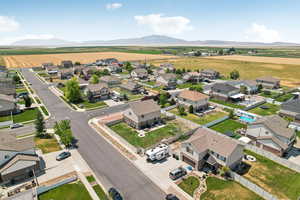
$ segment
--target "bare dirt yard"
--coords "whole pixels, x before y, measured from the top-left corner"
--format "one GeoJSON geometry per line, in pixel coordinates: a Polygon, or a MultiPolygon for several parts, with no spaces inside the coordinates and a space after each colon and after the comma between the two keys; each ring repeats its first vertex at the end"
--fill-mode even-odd
{"type": "Polygon", "coordinates": [[[232,60],[240,61],[257,62],[265,63],[280,64],[299,65],[300,65],[300,58],[288,58],[272,57],[254,56],[246,56],[236,55],[233,55],[229,56],[218,56],[206,57],[212,59],[232,60]]]}
{"type": "Polygon", "coordinates": [[[97,53],[77,53],[55,54],[32,55],[3,56],[4,62],[8,68],[17,68],[34,67],[39,66],[43,63],[47,62],[51,62],[55,64],[60,64],[61,61],[66,60],[71,60],[74,62],[79,61],[77,62],[86,63],[94,62],[98,59],[112,58],[116,58],[121,61],[137,61],[141,60],[142,61],[147,60],[160,59],[175,58],[176,56],[146,54],[126,53],[118,52],[101,52],[97,53]]]}

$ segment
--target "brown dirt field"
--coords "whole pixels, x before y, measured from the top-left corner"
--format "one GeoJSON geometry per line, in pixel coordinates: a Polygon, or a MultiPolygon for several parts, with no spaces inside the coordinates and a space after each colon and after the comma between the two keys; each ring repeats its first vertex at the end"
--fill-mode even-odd
{"type": "Polygon", "coordinates": [[[79,61],[77,62],[86,63],[94,62],[98,59],[112,58],[116,58],[121,61],[137,61],[141,60],[142,61],[147,60],[160,59],[175,58],[176,56],[159,55],[147,54],[125,53],[121,52],[100,52],[98,53],[76,53],[58,54],[54,54],[32,55],[25,55],[7,56],[3,56],[4,61],[8,68],[20,68],[40,66],[43,63],[47,62],[51,62],[55,64],[59,64],[63,60],[71,60],[74,62],[79,61]]]}
{"type": "Polygon", "coordinates": [[[280,64],[299,65],[300,65],[300,59],[298,58],[289,58],[271,57],[253,56],[245,56],[237,55],[233,55],[231,56],[216,56],[208,57],[206,58],[213,59],[232,60],[240,61],[257,62],[265,63],[280,64]]]}

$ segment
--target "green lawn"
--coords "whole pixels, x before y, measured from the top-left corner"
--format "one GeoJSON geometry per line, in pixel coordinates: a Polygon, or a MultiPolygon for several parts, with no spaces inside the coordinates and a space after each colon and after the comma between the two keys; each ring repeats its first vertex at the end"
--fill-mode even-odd
{"type": "Polygon", "coordinates": [[[43,111],[46,116],[49,116],[49,114],[46,108],[44,107],[46,106],[41,106],[42,111],[43,111]]]}
{"type": "Polygon", "coordinates": [[[279,111],[280,110],[280,106],[274,104],[266,103],[264,104],[259,106],[248,111],[254,113],[258,115],[264,116],[276,114],[278,110],[279,111]],[[263,109],[259,107],[264,106],[270,107],[267,109],[263,109]]]}
{"type": "Polygon", "coordinates": [[[286,94],[280,96],[274,99],[279,102],[284,102],[292,98],[293,96],[294,98],[294,95],[290,93],[286,93],[286,94]]]}
{"type": "Polygon", "coordinates": [[[207,191],[202,194],[200,199],[203,200],[239,200],[237,199],[246,200],[263,200],[263,198],[262,198],[250,190],[244,187],[238,183],[233,181],[222,180],[218,178],[214,177],[208,177],[206,180],[207,187],[207,191]]]}
{"type": "Polygon", "coordinates": [[[80,103],[76,104],[77,106],[81,104],[82,105],[83,105],[85,109],[101,108],[106,107],[107,105],[104,101],[100,101],[93,103],[90,102],[86,100],[80,103]]]}
{"type": "Polygon", "coordinates": [[[184,178],[182,182],[178,185],[180,188],[191,196],[193,197],[194,191],[199,187],[200,183],[199,179],[193,176],[191,176],[187,178],[184,178]]]}
{"type": "Polygon", "coordinates": [[[110,126],[111,129],[122,137],[134,146],[139,147],[145,148],[155,144],[162,140],[162,139],[167,138],[181,132],[181,129],[177,124],[173,123],[169,123],[165,126],[163,127],[147,133],[145,137],[139,137],[137,132],[132,128],[125,123],[123,122],[110,126]]]}
{"type": "Polygon", "coordinates": [[[37,148],[41,149],[44,154],[47,153],[53,152],[61,150],[61,149],[57,141],[54,137],[50,138],[41,138],[35,137],[34,142],[35,140],[35,144],[37,148]]]}
{"type": "Polygon", "coordinates": [[[272,98],[273,99],[277,98],[282,94],[274,92],[267,93],[263,92],[258,95],[268,98],[272,98]]]}
{"type": "Polygon", "coordinates": [[[141,94],[133,94],[130,92],[121,88],[114,88],[113,90],[117,92],[121,95],[122,95],[126,94],[130,102],[131,101],[140,99],[144,96],[141,94]]]}
{"type": "Polygon", "coordinates": [[[300,139],[300,131],[296,131],[297,138],[298,136],[300,139]]]}
{"type": "Polygon", "coordinates": [[[109,200],[109,199],[103,190],[99,185],[95,185],[94,187],[93,185],[93,188],[98,196],[100,200],[109,200]]]}
{"type": "Polygon", "coordinates": [[[179,84],[175,87],[179,89],[190,88],[192,86],[197,86],[195,85],[200,86],[202,85],[200,84],[190,83],[186,82],[188,83],[179,84]]]}
{"type": "MultiPolygon", "coordinates": [[[[38,108],[34,108],[32,109],[28,109],[24,111],[21,112],[21,113],[14,115],[13,114],[13,119],[14,123],[18,123],[34,120],[36,119],[38,108]]],[[[11,116],[2,116],[4,117],[0,117],[0,122],[7,121],[11,120],[11,116]]]]}
{"type": "Polygon", "coordinates": [[[229,102],[224,101],[216,99],[210,99],[210,101],[215,103],[230,107],[234,108],[241,109],[245,108],[245,106],[240,105],[229,102]]]}
{"type": "Polygon", "coordinates": [[[86,177],[89,183],[95,182],[96,181],[93,175],[88,176],[86,177]]]}
{"type": "Polygon", "coordinates": [[[243,176],[272,194],[276,196],[280,199],[285,199],[298,200],[300,196],[300,174],[283,166],[276,163],[264,157],[249,151],[245,151],[245,153],[253,155],[258,161],[249,163],[251,166],[250,170],[243,176]]]}
{"type": "MultiPolygon", "coordinates": [[[[224,134],[225,133],[228,131],[230,131],[234,132],[239,129],[241,128],[245,128],[247,126],[243,124],[232,119],[227,119],[229,120],[226,120],[222,122],[211,127],[210,128],[216,131],[224,134]]],[[[240,136],[238,135],[233,136],[236,138],[237,138],[240,136]]]]}
{"type": "Polygon", "coordinates": [[[206,115],[202,117],[196,116],[198,115],[192,114],[187,112],[187,114],[182,116],[181,115],[180,116],[177,108],[173,108],[175,109],[170,110],[170,112],[181,117],[194,122],[201,125],[204,125],[208,123],[216,120],[226,116],[227,114],[223,112],[214,112],[206,115]]]}
{"type": "Polygon", "coordinates": [[[54,189],[40,195],[39,196],[39,200],[58,200],[62,199],[67,200],[92,200],[87,190],[83,184],[80,181],[76,183],[66,184],[54,189]]]}
{"type": "Polygon", "coordinates": [[[25,89],[27,88],[20,88],[16,89],[16,92],[17,94],[22,93],[29,92],[25,89]]]}
{"type": "Polygon", "coordinates": [[[143,82],[146,84],[151,86],[155,86],[156,85],[156,81],[149,81],[147,82],[143,82]]]}

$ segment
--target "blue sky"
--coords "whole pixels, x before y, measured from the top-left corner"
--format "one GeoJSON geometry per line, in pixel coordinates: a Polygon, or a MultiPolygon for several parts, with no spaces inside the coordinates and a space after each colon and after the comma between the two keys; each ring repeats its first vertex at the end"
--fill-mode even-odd
{"type": "Polygon", "coordinates": [[[300,0],[254,0],[250,1],[236,0],[128,0],[111,1],[103,0],[1,0],[0,11],[0,44],[8,44],[17,40],[29,38],[57,38],[74,41],[99,40],[106,40],[124,38],[139,37],[152,34],[159,34],[171,36],[188,40],[226,40],[272,42],[277,41],[300,42],[300,0]]]}

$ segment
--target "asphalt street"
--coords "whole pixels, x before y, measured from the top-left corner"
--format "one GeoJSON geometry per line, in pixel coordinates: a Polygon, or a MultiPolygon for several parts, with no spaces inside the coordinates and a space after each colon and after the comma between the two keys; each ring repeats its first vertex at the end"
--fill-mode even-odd
{"type": "Polygon", "coordinates": [[[32,85],[31,87],[34,89],[45,104],[52,116],[47,122],[47,126],[52,126],[56,120],[70,119],[73,133],[78,142],[78,151],[86,161],[101,181],[106,186],[112,186],[118,189],[122,194],[125,200],[161,200],[165,198],[165,193],[158,187],[129,161],[125,158],[112,146],[108,143],[91,128],[88,124],[88,120],[96,116],[105,115],[123,110],[129,105],[125,104],[103,109],[86,112],[77,112],[72,110],[48,89],[49,85],[45,84],[35,77],[33,72],[31,72],[27,69],[23,69],[22,72],[24,76],[32,85]]]}
{"type": "Polygon", "coordinates": [[[19,136],[29,134],[35,132],[35,128],[33,124],[27,124],[22,127],[13,129],[6,128],[4,129],[0,129],[0,134],[3,133],[16,134],[14,135],[19,136]]]}

